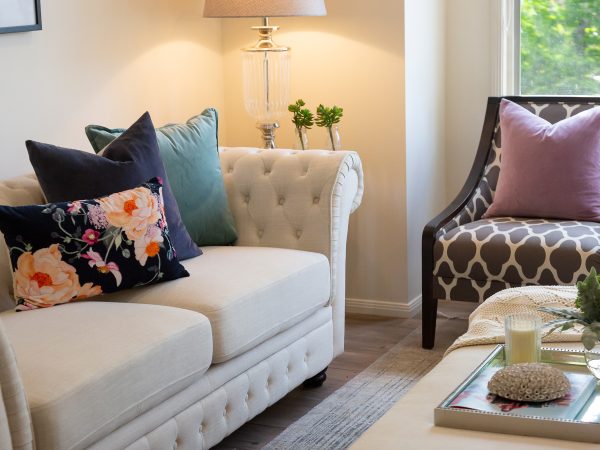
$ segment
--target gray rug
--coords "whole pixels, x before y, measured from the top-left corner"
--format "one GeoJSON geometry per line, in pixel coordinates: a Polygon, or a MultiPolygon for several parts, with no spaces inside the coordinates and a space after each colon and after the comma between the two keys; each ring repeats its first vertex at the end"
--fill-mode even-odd
{"type": "Polygon", "coordinates": [[[410,389],[412,385],[433,368],[442,358],[443,350],[422,350],[421,345],[421,335],[419,331],[414,331],[368,367],[332,394],[270,442],[264,449],[268,450],[277,449],[346,449],[410,389]]]}

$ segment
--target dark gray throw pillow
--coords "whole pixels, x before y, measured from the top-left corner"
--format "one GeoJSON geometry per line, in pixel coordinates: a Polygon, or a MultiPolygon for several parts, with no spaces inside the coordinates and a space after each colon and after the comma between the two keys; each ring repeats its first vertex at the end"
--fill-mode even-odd
{"type": "Polygon", "coordinates": [[[83,151],[58,147],[53,145],[30,141],[26,142],[29,158],[48,202],[60,202],[101,197],[136,187],[154,177],[161,178],[164,184],[163,193],[165,204],[165,214],[178,260],[185,260],[201,254],[200,250],[190,237],[181,219],[179,210],[168,181],[160,155],[154,125],[147,111],[128,129],[108,146],[101,156],[83,151]]]}

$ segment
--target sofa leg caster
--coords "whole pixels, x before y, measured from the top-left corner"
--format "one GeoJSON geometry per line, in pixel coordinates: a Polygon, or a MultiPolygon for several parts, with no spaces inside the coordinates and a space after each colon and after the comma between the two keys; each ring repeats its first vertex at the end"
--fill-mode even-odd
{"type": "Polygon", "coordinates": [[[303,382],[303,387],[308,388],[314,388],[321,387],[325,381],[326,380],[326,376],[327,366],[326,368],[314,376],[308,379],[303,382]]]}

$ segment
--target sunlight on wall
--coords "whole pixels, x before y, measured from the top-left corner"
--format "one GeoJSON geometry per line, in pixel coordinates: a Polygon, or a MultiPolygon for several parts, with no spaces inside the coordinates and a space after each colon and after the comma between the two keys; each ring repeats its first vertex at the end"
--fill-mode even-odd
{"type": "Polygon", "coordinates": [[[166,0],[155,1],[152,8],[146,8],[142,1],[69,2],[65,0],[57,0],[43,4],[43,30],[30,33],[0,35],[0,60],[4,63],[0,75],[0,149],[3,159],[0,177],[7,177],[31,171],[24,144],[27,138],[75,148],[91,149],[84,133],[84,126],[93,123],[127,127],[148,109],[157,125],[175,121],[182,122],[207,106],[224,107],[220,25],[219,20],[202,19],[202,2],[184,0],[174,4],[166,0]]]}

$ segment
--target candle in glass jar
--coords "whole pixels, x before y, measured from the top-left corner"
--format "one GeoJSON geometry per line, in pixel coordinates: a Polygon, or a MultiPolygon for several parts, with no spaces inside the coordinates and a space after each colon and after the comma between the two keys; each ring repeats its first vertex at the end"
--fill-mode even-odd
{"type": "Polygon", "coordinates": [[[519,363],[536,362],[540,361],[541,339],[541,317],[531,314],[517,314],[506,317],[505,322],[505,328],[506,344],[505,348],[507,365],[519,363]]]}

